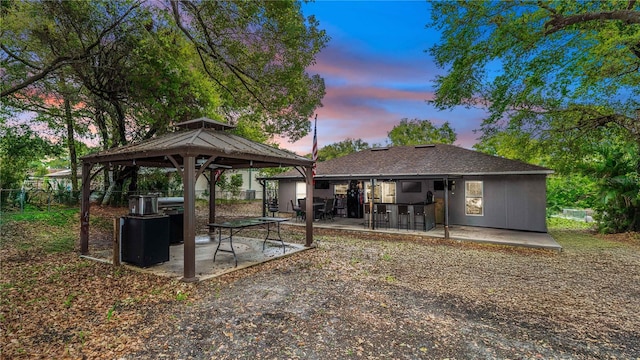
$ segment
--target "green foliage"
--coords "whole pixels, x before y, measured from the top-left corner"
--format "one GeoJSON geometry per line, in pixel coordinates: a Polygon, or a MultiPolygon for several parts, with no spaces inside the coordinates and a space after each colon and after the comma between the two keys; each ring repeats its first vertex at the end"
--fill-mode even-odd
{"type": "Polygon", "coordinates": [[[182,183],[180,176],[177,172],[167,172],[163,169],[151,168],[145,168],[138,176],[138,189],[141,193],[160,192],[167,195],[178,189],[182,183]]]}
{"type": "Polygon", "coordinates": [[[538,140],[531,138],[530,134],[516,130],[506,129],[506,130],[483,136],[480,141],[473,146],[475,150],[492,155],[525,162],[538,164],[542,165],[545,161],[546,155],[543,148],[538,140]]]}
{"type": "Polygon", "coordinates": [[[318,161],[324,161],[329,160],[347,155],[356,152],[366,149],[370,148],[369,144],[360,139],[354,139],[348,138],[343,141],[331,144],[323,147],[318,150],[318,161]]]}
{"type": "Polygon", "coordinates": [[[624,144],[602,144],[593,155],[593,159],[589,164],[598,182],[600,193],[600,202],[596,205],[597,214],[596,218],[600,223],[600,231],[607,233],[614,233],[628,231],[640,231],[640,180],[638,155],[640,150],[635,144],[622,143],[624,144]]]}
{"type": "Polygon", "coordinates": [[[428,120],[410,119],[404,118],[387,134],[392,145],[396,146],[407,145],[438,144],[453,144],[457,138],[455,131],[450,126],[448,122],[443,123],[440,127],[434,125],[428,120]]]}
{"type": "Polygon", "coordinates": [[[592,209],[596,207],[598,190],[596,181],[592,178],[581,174],[577,174],[561,175],[552,175],[547,178],[547,208],[550,213],[556,213],[561,212],[563,208],[592,209]]]}
{"type": "Polygon", "coordinates": [[[296,140],[309,132],[309,119],[320,104],[325,92],[324,81],[319,76],[308,74],[306,69],[315,62],[315,55],[329,42],[326,33],[318,28],[318,23],[314,17],[305,18],[301,13],[300,2],[289,1],[262,1],[228,2],[209,1],[199,2],[171,2],[174,18],[179,28],[198,50],[202,67],[206,73],[220,88],[225,114],[234,121],[240,117],[245,121],[259,123],[263,131],[270,136],[276,134],[296,140]]]}
{"type": "MultiPolygon", "coordinates": [[[[431,25],[441,31],[443,39],[429,50],[438,65],[448,72],[436,79],[436,95],[433,102],[440,110],[460,105],[485,107],[489,114],[482,124],[483,140],[478,147],[484,151],[543,164],[565,174],[577,172],[596,183],[600,194],[600,205],[596,206],[604,232],[640,229],[640,209],[637,198],[638,172],[640,168],[640,132],[637,127],[640,104],[640,51],[640,4],[625,1],[593,2],[491,2],[487,1],[453,2],[433,1],[431,25]],[[631,154],[623,169],[618,162],[626,158],[623,153],[631,154]],[[607,147],[631,149],[625,152],[604,150],[607,147]]],[[[557,193],[551,204],[560,203],[576,195],[557,193]]],[[[592,189],[585,189],[585,195],[592,194],[592,189]]]]}
{"type": "Polygon", "coordinates": [[[219,178],[216,184],[222,191],[226,191],[230,192],[234,196],[238,196],[240,192],[240,188],[243,186],[243,181],[242,174],[233,174],[229,177],[224,174],[222,174],[219,178]]]}
{"type": "Polygon", "coordinates": [[[41,158],[49,154],[57,154],[59,148],[44,139],[33,131],[26,125],[6,126],[3,121],[0,125],[0,188],[5,189],[17,189],[21,187],[22,181],[26,179],[28,171],[33,167],[32,162],[41,158]]]}

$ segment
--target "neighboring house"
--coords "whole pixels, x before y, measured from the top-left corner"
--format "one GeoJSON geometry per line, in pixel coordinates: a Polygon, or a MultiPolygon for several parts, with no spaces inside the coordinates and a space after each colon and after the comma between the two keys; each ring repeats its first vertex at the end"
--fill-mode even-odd
{"type": "MultiPolygon", "coordinates": [[[[224,172],[224,175],[228,178],[236,174],[242,174],[242,185],[239,190],[240,194],[236,198],[245,199],[262,199],[263,195],[263,191],[262,186],[257,179],[259,175],[259,169],[229,169],[224,172]]],[[[204,176],[198,178],[196,185],[196,195],[201,198],[208,197],[209,186],[208,182],[209,180],[204,176]]],[[[217,197],[225,196],[218,187],[217,197]]]]}
{"type": "MultiPolygon", "coordinates": [[[[554,172],[550,169],[504,158],[493,156],[452,145],[436,145],[406,146],[368,149],[317,164],[314,195],[320,198],[344,198],[348,202],[346,217],[363,217],[365,203],[388,204],[387,211],[400,204],[434,204],[435,223],[446,223],[450,225],[462,225],[542,232],[546,232],[546,176],[554,172]],[[371,200],[371,188],[375,189],[371,200]]],[[[291,203],[305,197],[302,174],[295,169],[271,178],[279,181],[278,197],[281,211],[291,211],[291,203]]]]}

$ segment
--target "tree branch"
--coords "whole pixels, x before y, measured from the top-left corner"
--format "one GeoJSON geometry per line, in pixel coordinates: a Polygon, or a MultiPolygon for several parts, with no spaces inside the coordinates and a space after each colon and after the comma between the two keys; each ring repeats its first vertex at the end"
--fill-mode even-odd
{"type": "Polygon", "coordinates": [[[23,64],[29,67],[34,68],[38,70],[41,70],[41,68],[35,65],[20,57],[14,53],[8,48],[3,44],[0,44],[0,48],[7,53],[10,57],[23,64]]]}
{"type": "Polygon", "coordinates": [[[573,25],[594,21],[602,21],[617,20],[622,21],[628,24],[640,24],[640,12],[632,10],[620,10],[603,12],[580,14],[565,16],[557,14],[553,9],[544,8],[548,10],[552,13],[551,18],[545,25],[545,35],[552,34],[573,25]]]}
{"type": "Polygon", "coordinates": [[[64,66],[89,58],[93,49],[102,43],[103,38],[108,34],[127,18],[132,11],[140,6],[140,2],[133,5],[118,18],[109,26],[102,31],[94,42],[84,49],[83,53],[75,56],[60,56],[55,59],[47,66],[38,73],[26,79],[22,82],[10,88],[0,92],[0,97],[4,97],[21,90],[42,79],[52,72],[64,66]]]}

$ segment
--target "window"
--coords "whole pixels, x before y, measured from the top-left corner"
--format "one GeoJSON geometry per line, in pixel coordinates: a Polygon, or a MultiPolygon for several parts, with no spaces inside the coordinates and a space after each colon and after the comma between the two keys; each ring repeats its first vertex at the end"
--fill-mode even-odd
{"type": "Polygon", "coordinates": [[[465,214],[472,216],[483,216],[483,181],[465,181],[465,214]]]}
{"type": "Polygon", "coordinates": [[[334,187],[334,195],[344,195],[346,196],[348,189],[349,184],[335,184],[334,187]]]}
{"type": "MultiPolygon", "coordinates": [[[[375,186],[374,197],[374,202],[379,203],[396,203],[396,182],[378,181],[375,186]]],[[[369,202],[371,196],[370,181],[365,184],[365,202],[369,202]]]]}

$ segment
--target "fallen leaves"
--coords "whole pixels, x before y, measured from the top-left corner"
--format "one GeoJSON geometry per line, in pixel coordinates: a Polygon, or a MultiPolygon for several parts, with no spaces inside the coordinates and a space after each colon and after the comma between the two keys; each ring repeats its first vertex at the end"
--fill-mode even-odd
{"type": "MultiPolygon", "coordinates": [[[[187,284],[79,258],[75,252],[48,254],[9,247],[10,239],[3,239],[0,285],[0,317],[3,358],[218,358],[294,359],[323,358],[637,358],[640,354],[640,253],[635,234],[602,238],[603,246],[579,248],[580,240],[563,253],[451,242],[427,238],[347,233],[316,229],[323,245],[318,249],[246,269],[201,283],[187,284]]],[[[18,225],[2,233],[7,236],[38,236],[34,230],[18,225]]],[[[298,228],[286,228],[289,236],[302,239],[298,228]]],[[[101,234],[107,246],[109,234],[101,234]]],[[[109,216],[107,209],[96,211],[109,216]]]]}

